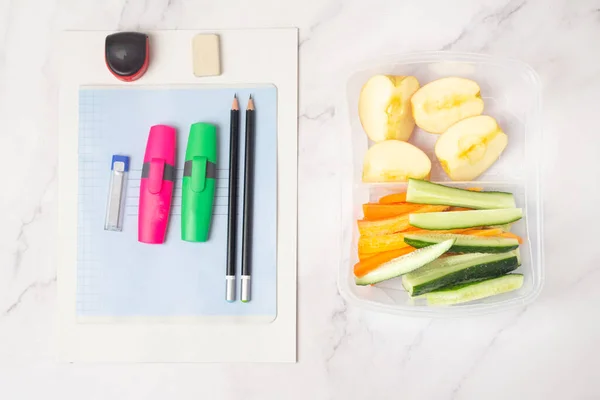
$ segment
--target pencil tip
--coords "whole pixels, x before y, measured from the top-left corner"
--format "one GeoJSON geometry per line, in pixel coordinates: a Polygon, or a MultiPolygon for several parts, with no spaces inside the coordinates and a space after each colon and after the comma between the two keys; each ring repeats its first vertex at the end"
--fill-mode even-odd
{"type": "Polygon", "coordinates": [[[251,94],[248,102],[248,106],[247,109],[250,110],[254,110],[254,102],[252,97],[251,94]]]}
{"type": "Polygon", "coordinates": [[[234,93],[234,98],[237,99],[237,95],[238,94],[234,93]]]}
{"type": "Polygon", "coordinates": [[[234,98],[232,104],[232,110],[239,110],[239,103],[236,95],[234,95],[234,98]]]}

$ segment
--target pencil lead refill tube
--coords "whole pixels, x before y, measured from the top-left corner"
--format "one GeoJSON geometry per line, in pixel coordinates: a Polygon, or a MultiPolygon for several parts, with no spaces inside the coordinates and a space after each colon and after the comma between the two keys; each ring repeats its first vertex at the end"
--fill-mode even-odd
{"type": "Polygon", "coordinates": [[[106,210],[104,230],[113,231],[122,231],[123,225],[123,213],[125,206],[125,190],[129,168],[129,156],[113,155],[111,163],[111,171],[107,206],[106,210]]]}

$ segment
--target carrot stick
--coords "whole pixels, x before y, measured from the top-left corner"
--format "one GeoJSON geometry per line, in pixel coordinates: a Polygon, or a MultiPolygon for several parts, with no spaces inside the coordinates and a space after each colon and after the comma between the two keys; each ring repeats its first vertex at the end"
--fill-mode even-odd
{"type": "Polygon", "coordinates": [[[496,228],[493,229],[473,229],[464,231],[462,234],[466,235],[479,236],[486,237],[493,236],[497,236],[503,233],[502,229],[496,228]]]}
{"type": "Polygon", "coordinates": [[[367,203],[363,205],[364,218],[368,220],[382,219],[397,216],[411,212],[422,206],[419,205],[406,203],[386,204],[367,203]]]}
{"type": "Polygon", "coordinates": [[[379,199],[379,204],[388,204],[401,203],[406,202],[406,194],[405,192],[403,193],[396,193],[384,196],[379,199]]]}
{"type": "MultiPolygon", "coordinates": [[[[379,204],[386,204],[401,203],[406,202],[406,192],[402,193],[396,193],[384,196],[379,199],[379,204]]],[[[474,191],[483,191],[483,188],[479,187],[470,187],[472,188],[467,188],[467,190],[474,191]]]]}
{"type": "Polygon", "coordinates": [[[519,244],[522,244],[523,242],[523,238],[513,233],[509,232],[504,232],[497,236],[508,238],[513,238],[518,240],[519,244]]]}
{"type": "Polygon", "coordinates": [[[358,244],[358,257],[360,261],[363,261],[378,254],[389,251],[406,248],[406,243],[404,243],[404,235],[409,234],[465,234],[469,229],[436,230],[426,230],[414,227],[410,227],[409,229],[395,234],[374,236],[360,236],[358,244]]]}
{"type": "MultiPolygon", "coordinates": [[[[405,214],[398,216],[376,220],[361,220],[357,221],[360,234],[364,236],[385,235],[403,231],[410,227],[409,220],[409,214],[405,214]]],[[[446,210],[450,207],[446,206],[439,206],[425,205],[417,208],[410,212],[415,213],[438,212],[446,210]]]]}
{"type": "Polygon", "coordinates": [[[371,236],[361,236],[358,241],[358,247],[359,257],[361,260],[374,254],[388,251],[401,249],[410,246],[404,242],[404,233],[394,233],[394,234],[371,236]]]}
{"type": "Polygon", "coordinates": [[[411,228],[415,228],[417,229],[403,231],[405,232],[402,233],[409,234],[407,233],[414,234],[466,234],[467,229],[462,229],[440,230],[427,230],[414,227],[411,228]]]}
{"type": "Polygon", "coordinates": [[[389,235],[369,236],[362,236],[359,238],[358,247],[359,248],[358,255],[360,261],[365,260],[379,253],[407,247],[404,241],[404,235],[409,234],[432,234],[441,233],[462,234],[469,229],[440,230],[436,231],[432,230],[424,230],[416,227],[412,227],[399,233],[389,235]]]}
{"type": "Polygon", "coordinates": [[[406,247],[404,248],[385,252],[376,254],[372,256],[361,261],[354,266],[354,273],[356,277],[361,277],[374,270],[378,268],[382,264],[389,261],[401,256],[409,253],[415,250],[413,247],[406,247]]]}
{"type": "Polygon", "coordinates": [[[357,222],[359,231],[362,236],[371,236],[392,234],[397,232],[401,232],[405,230],[410,226],[408,214],[398,216],[384,219],[369,221],[371,220],[360,220],[357,222]]]}

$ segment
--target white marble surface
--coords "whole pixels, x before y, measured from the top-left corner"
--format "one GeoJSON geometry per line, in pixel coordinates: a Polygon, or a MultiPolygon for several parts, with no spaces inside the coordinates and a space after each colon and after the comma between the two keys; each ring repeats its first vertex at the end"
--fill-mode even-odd
{"type": "Polygon", "coordinates": [[[592,243],[600,192],[595,188],[600,141],[595,123],[600,89],[600,3],[596,0],[343,1],[225,0],[0,0],[0,143],[3,186],[0,207],[0,399],[172,399],[197,398],[224,399],[600,399],[599,341],[600,271],[600,247],[592,243]],[[184,28],[296,26],[300,28],[299,287],[298,347],[299,361],[296,365],[57,365],[52,333],[56,288],[56,266],[53,260],[57,221],[57,32],[66,29],[181,29],[184,28]],[[447,320],[414,319],[375,314],[346,306],[336,291],[336,271],[339,258],[339,163],[336,146],[346,133],[337,128],[339,72],[345,65],[385,54],[440,49],[463,50],[520,58],[536,68],[544,85],[544,179],[546,266],[546,286],[533,305],[513,312],[469,319],[447,320]]]}

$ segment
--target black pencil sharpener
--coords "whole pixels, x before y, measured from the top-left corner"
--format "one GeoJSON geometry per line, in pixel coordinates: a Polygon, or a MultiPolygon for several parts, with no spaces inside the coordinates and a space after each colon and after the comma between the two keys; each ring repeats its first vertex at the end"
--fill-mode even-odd
{"type": "Polygon", "coordinates": [[[134,81],[138,79],[146,72],[149,62],[149,39],[147,35],[139,32],[119,32],[107,36],[105,42],[105,62],[110,72],[118,79],[128,82],[134,81]]]}

